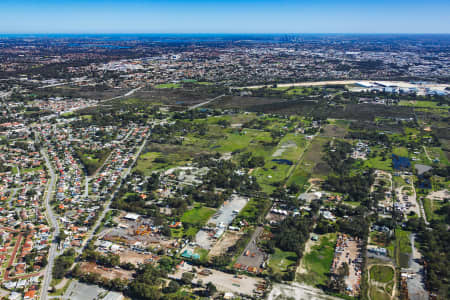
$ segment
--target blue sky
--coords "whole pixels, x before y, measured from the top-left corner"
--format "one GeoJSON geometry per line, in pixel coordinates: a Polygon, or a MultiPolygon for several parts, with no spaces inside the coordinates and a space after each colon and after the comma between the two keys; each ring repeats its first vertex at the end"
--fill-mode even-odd
{"type": "Polygon", "coordinates": [[[325,0],[293,1],[288,0],[268,1],[232,0],[228,1],[194,0],[187,1],[167,0],[163,1],[137,0],[0,0],[0,33],[450,33],[450,1],[433,0],[425,1],[407,0],[394,1],[380,0],[376,1],[362,0],[358,1],[348,0],[325,0]]]}

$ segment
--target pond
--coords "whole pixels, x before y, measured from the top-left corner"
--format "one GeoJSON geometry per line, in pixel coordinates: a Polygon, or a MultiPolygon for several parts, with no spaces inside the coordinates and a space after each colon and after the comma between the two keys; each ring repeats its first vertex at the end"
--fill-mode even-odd
{"type": "Polygon", "coordinates": [[[272,161],[277,163],[280,164],[293,165],[293,162],[289,160],[285,159],[272,159],[272,161]]]}

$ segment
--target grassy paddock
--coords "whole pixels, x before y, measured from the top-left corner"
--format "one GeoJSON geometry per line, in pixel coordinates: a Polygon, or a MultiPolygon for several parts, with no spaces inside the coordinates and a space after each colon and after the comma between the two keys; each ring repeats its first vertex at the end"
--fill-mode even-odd
{"type": "Polygon", "coordinates": [[[328,276],[334,255],[334,250],[336,239],[336,233],[323,235],[320,240],[320,244],[313,246],[310,252],[305,254],[302,259],[302,263],[308,272],[305,274],[297,274],[297,281],[304,282],[308,284],[316,286],[325,285],[328,278],[328,276]]]}
{"type": "Polygon", "coordinates": [[[194,225],[204,225],[208,220],[214,213],[216,210],[212,208],[202,206],[197,204],[194,208],[191,209],[186,211],[181,218],[182,223],[188,223],[194,225]]]}
{"type": "Polygon", "coordinates": [[[276,247],[274,255],[273,253],[268,264],[270,268],[272,268],[273,272],[276,273],[280,273],[288,271],[288,267],[292,265],[295,265],[298,258],[296,254],[297,253],[283,251],[277,248],[276,247]]]}
{"type": "Polygon", "coordinates": [[[387,283],[393,280],[394,276],[394,271],[391,267],[387,266],[382,266],[376,265],[370,268],[370,276],[371,280],[374,280],[383,283],[387,283]]]}

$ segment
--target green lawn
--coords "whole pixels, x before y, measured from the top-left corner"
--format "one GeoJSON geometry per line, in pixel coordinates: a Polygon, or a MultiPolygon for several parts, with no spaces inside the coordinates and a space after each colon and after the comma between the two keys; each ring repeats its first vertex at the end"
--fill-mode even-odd
{"type": "Polygon", "coordinates": [[[201,226],[205,224],[208,220],[215,212],[216,210],[212,208],[205,207],[198,204],[196,204],[194,208],[191,209],[186,211],[181,218],[181,222],[186,223],[188,223],[194,225],[199,225],[201,226]]]}
{"type": "Polygon", "coordinates": [[[254,155],[267,155],[274,147],[265,147],[263,143],[271,142],[272,140],[270,133],[252,129],[244,129],[241,133],[236,130],[230,130],[224,133],[226,134],[224,138],[218,140],[214,146],[214,151],[225,152],[232,152],[237,150],[253,152],[254,155]]]}
{"type": "Polygon", "coordinates": [[[382,266],[376,265],[370,268],[370,276],[371,280],[374,280],[383,283],[387,283],[393,280],[394,276],[394,271],[391,267],[387,266],[382,266]]]}
{"type": "Polygon", "coordinates": [[[368,159],[363,162],[363,168],[371,168],[388,171],[392,171],[392,168],[391,159],[387,159],[383,160],[381,156],[376,156],[376,157],[368,159]]]}
{"type": "Polygon", "coordinates": [[[281,250],[277,248],[275,248],[275,253],[273,254],[272,255],[268,264],[270,268],[272,268],[273,272],[276,273],[280,273],[288,271],[288,267],[291,265],[295,265],[298,258],[295,252],[286,252],[281,250]]]}
{"type": "Polygon", "coordinates": [[[336,233],[328,234],[321,237],[320,244],[312,247],[311,251],[303,256],[302,261],[303,265],[308,272],[305,274],[297,274],[297,280],[312,285],[317,286],[326,284],[326,283],[334,255],[334,251],[336,239],[336,233]]]}
{"type": "Polygon", "coordinates": [[[409,157],[408,149],[404,147],[397,147],[393,149],[393,154],[398,155],[396,156],[409,157]]]}
{"type": "Polygon", "coordinates": [[[409,255],[412,251],[409,238],[410,232],[402,230],[398,227],[395,231],[395,238],[396,236],[395,245],[395,254],[397,263],[403,268],[408,267],[409,263],[409,255]]]}
{"type": "Polygon", "coordinates": [[[155,86],[155,88],[160,89],[178,88],[182,87],[181,86],[181,84],[175,83],[166,83],[164,84],[160,84],[155,86]]]}
{"type": "Polygon", "coordinates": [[[396,229],[395,233],[396,237],[396,242],[400,252],[407,253],[411,253],[412,251],[410,240],[409,235],[410,237],[410,233],[409,231],[405,231],[400,229],[396,229]]]}

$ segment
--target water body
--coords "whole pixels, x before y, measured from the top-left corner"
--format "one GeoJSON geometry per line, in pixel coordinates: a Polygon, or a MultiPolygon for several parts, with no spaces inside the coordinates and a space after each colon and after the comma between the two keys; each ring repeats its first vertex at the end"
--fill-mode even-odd
{"type": "Polygon", "coordinates": [[[272,159],[272,161],[277,163],[280,164],[293,165],[293,162],[289,160],[285,159],[272,159]]]}
{"type": "Polygon", "coordinates": [[[396,170],[407,169],[411,167],[411,163],[409,159],[410,158],[398,156],[393,154],[392,157],[393,168],[396,170]]]}

